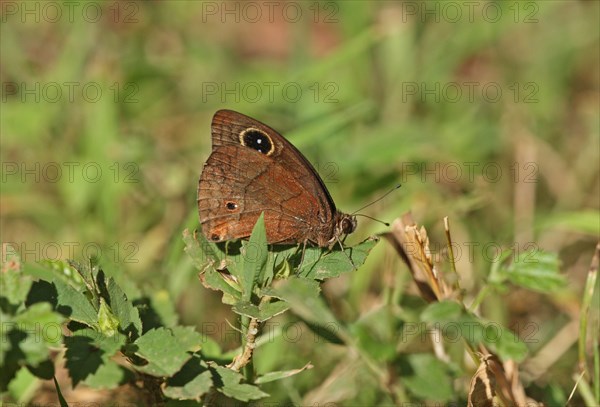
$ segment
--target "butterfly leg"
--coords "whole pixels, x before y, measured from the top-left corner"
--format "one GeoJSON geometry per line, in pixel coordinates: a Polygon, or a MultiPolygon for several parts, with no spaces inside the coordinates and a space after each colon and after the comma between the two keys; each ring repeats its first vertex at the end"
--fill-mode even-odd
{"type": "Polygon", "coordinates": [[[302,264],[303,264],[306,250],[307,240],[304,240],[303,245],[301,258],[300,262],[298,266],[298,270],[301,270],[302,264]]]}
{"type": "MultiPolygon", "coordinates": [[[[342,253],[344,253],[350,262],[352,266],[355,271],[357,270],[357,268],[352,259],[345,251],[343,244],[343,242],[346,238],[347,236],[346,234],[342,240],[340,240],[336,235],[336,240],[339,245],[341,249],[342,253]]],[[[335,243],[331,245],[329,249],[331,251],[335,243]]]]}

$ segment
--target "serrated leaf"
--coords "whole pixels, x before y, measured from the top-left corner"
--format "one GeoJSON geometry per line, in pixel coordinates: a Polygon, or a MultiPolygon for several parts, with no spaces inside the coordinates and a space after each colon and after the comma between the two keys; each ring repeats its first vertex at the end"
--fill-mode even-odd
{"type": "Polygon", "coordinates": [[[281,281],[277,286],[265,289],[262,292],[268,295],[278,298],[286,300],[289,298],[318,298],[320,293],[320,286],[319,282],[313,280],[297,277],[290,277],[289,279],[281,281]]]}
{"type": "Polygon", "coordinates": [[[176,326],[171,328],[171,330],[181,345],[184,349],[191,352],[195,352],[201,349],[203,338],[202,334],[196,331],[194,327],[188,326],[176,326]]]}
{"type": "Polygon", "coordinates": [[[49,346],[61,343],[62,337],[62,324],[65,320],[63,316],[53,311],[52,306],[48,303],[36,303],[31,306],[14,318],[17,327],[28,334],[28,336],[32,336],[34,341],[44,343],[49,346]]]}
{"type": "Polygon", "coordinates": [[[36,263],[22,263],[22,272],[27,275],[32,277],[37,280],[52,283],[56,277],[55,273],[51,269],[49,266],[43,264],[43,263],[38,262],[36,263]]]}
{"type": "Polygon", "coordinates": [[[118,331],[119,321],[115,315],[114,315],[104,299],[105,298],[100,297],[100,307],[98,313],[98,327],[101,333],[107,337],[111,337],[115,335],[118,331]]]}
{"type": "Polygon", "coordinates": [[[90,387],[97,389],[115,389],[120,385],[128,381],[128,379],[133,375],[129,372],[112,360],[103,358],[103,362],[96,371],[96,372],[87,376],[83,382],[90,387]]]}
{"type": "Polygon", "coordinates": [[[214,243],[208,241],[205,237],[202,232],[192,234],[186,229],[183,233],[183,239],[185,246],[184,250],[191,258],[195,267],[202,273],[203,273],[210,269],[214,269],[215,265],[219,265],[224,258],[224,255],[214,243]]]}
{"type": "Polygon", "coordinates": [[[246,302],[237,302],[233,307],[233,311],[241,315],[244,315],[256,319],[260,322],[263,322],[290,309],[289,305],[284,301],[277,301],[260,304],[259,306],[246,302]]]}
{"type": "Polygon", "coordinates": [[[83,265],[76,261],[72,260],[67,260],[67,264],[73,269],[76,270],[80,277],[81,277],[89,292],[95,292],[95,282],[94,275],[92,271],[93,266],[93,262],[88,263],[87,265],[83,265]]]}
{"type": "Polygon", "coordinates": [[[126,338],[123,334],[117,333],[111,337],[107,336],[102,333],[89,328],[85,328],[74,332],[72,337],[79,337],[88,338],[91,345],[103,351],[107,358],[112,357],[126,342],[126,338]]]}
{"type": "Polygon", "coordinates": [[[230,305],[234,304],[242,298],[241,289],[237,283],[234,283],[230,276],[226,276],[221,272],[211,269],[203,273],[200,277],[202,284],[207,288],[217,291],[223,291],[223,303],[230,305]],[[227,277],[231,280],[226,280],[227,277]]]}
{"type": "Polygon", "coordinates": [[[257,400],[269,396],[269,394],[262,392],[258,387],[253,385],[240,383],[244,377],[241,374],[230,369],[219,366],[210,366],[220,377],[222,382],[222,386],[218,386],[217,390],[227,396],[246,402],[253,400],[257,400]]]}
{"type": "Polygon", "coordinates": [[[57,311],[75,321],[80,322],[92,327],[97,325],[97,311],[90,303],[87,297],[83,293],[78,291],[68,284],[57,278],[54,282],[58,295],[57,302],[57,311]]]}
{"type": "Polygon", "coordinates": [[[52,306],[48,303],[37,303],[26,309],[12,320],[3,318],[2,325],[3,356],[6,351],[9,357],[15,356],[19,356],[19,362],[24,362],[35,368],[41,363],[45,362],[49,356],[49,347],[54,346],[60,343],[62,338],[62,323],[64,319],[61,315],[52,310],[52,306]],[[10,330],[21,332],[8,335],[10,330]],[[11,344],[12,351],[8,349],[7,344],[11,344]]]}
{"type": "Polygon", "coordinates": [[[501,268],[499,272],[514,284],[533,290],[546,293],[556,291],[566,286],[566,280],[564,275],[559,274],[559,263],[557,254],[546,252],[539,250],[532,250],[520,254],[517,258],[506,267],[501,268]]]}
{"type": "Polygon", "coordinates": [[[133,304],[138,309],[141,322],[142,322],[142,334],[143,334],[153,329],[163,327],[172,327],[176,325],[178,320],[178,316],[176,312],[168,291],[164,290],[160,290],[152,292],[151,297],[144,297],[136,299],[133,304]]]}
{"type": "Polygon", "coordinates": [[[27,308],[21,313],[13,318],[20,329],[26,332],[32,332],[39,333],[38,339],[41,339],[48,343],[56,344],[61,342],[62,335],[61,326],[65,319],[62,315],[54,311],[49,303],[44,302],[34,304],[27,308]],[[47,332],[51,327],[53,330],[52,334],[47,332]]]}
{"type": "Polygon", "coordinates": [[[186,350],[184,346],[175,338],[170,330],[165,328],[157,328],[149,331],[135,341],[134,343],[137,347],[136,354],[148,361],[148,364],[141,366],[137,365],[133,366],[139,371],[155,376],[171,376],[181,369],[182,366],[189,360],[191,356],[186,350]]]}
{"type": "Polygon", "coordinates": [[[211,372],[208,370],[198,375],[183,386],[167,386],[163,388],[163,393],[168,397],[179,400],[199,400],[203,395],[209,391],[212,386],[212,377],[211,372]]]}
{"type": "Polygon", "coordinates": [[[179,400],[199,400],[203,395],[209,391],[213,384],[211,372],[198,356],[193,356],[182,368],[179,372],[167,380],[166,386],[163,387],[163,393],[168,397],[179,400]]]}
{"type": "Polygon", "coordinates": [[[311,279],[321,280],[338,276],[344,273],[351,272],[362,265],[370,252],[375,246],[379,242],[379,238],[370,238],[355,246],[344,248],[344,251],[333,251],[323,254],[321,248],[314,248],[306,249],[305,256],[298,274],[303,277],[311,279]]]}
{"type": "Polygon", "coordinates": [[[21,356],[24,356],[26,362],[32,366],[36,366],[48,359],[50,351],[46,343],[45,343],[34,333],[27,334],[20,342],[18,347],[22,353],[21,356]]]}
{"type": "Polygon", "coordinates": [[[109,278],[107,288],[110,301],[110,307],[117,318],[122,332],[131,333],[137,338],[142,332],[142,323],[140,318],[138,309],[134,306],[120,287],[113,278],[109,278]]]}
{"type": "Polygon", "coordinates": [[[305,366],[299,369],[295,369],[291,370],[283,371],[270,372],[258,377],[254,382],[254,383],[258,384],[262,384],[282,379],[287,378],[300,373],[306,370],[314,368],[311,363],[307,363],[305,366]]]}
{"type": "Polygon", "coordinates": [[[242,300],[249,301],[253,292],[253,288],[262,282],[268,257],[266,231],[264,221],[264,213],[261,213],[254,227],[248,242],[242,246],[244,263],[240,277],[242,289],[242,300]]]}
{"type": "Polygon", "coordinates": [[[77,335],[72,337],[65,337],[66,352],[65,355],[66,360],[65,364],[73,383],[73,387],[76,387],[78,383],[84,380],[89,376],[97,372],[100,367],[104,362],[103,357],[104,352],[93,344],[93,339],[89,337],[77,335]]]}
{"type": "Polygon", "coordinates": [[[58,280],[62,281],[71,285],[82,291],[86,289],[86,285],[78,271],[70,265],[67,261],[59,260],[43,260],[38,263],[51,271],[52,279],[48,280],[50,282],[54,282],[58,280]]]}

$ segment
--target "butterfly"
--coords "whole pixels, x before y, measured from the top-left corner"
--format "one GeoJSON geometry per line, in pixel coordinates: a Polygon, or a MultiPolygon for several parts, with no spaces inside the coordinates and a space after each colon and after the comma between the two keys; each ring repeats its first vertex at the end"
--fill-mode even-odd
{"type": "Polygon", "coordinates": [[[197,200],[202,232],[210,242],[220,242],[249,237],[258,218],[263,213],[268,244],[309,244],[330,248],[344,236],[353,232],[357,226],[356,217],[338,211],[323,181],[314,168],[301,152],[275,130],[255,119],[231,110],[219,110],[214,115],[211,126],[212,152],[204,165],[199,182],[197,200]]]}

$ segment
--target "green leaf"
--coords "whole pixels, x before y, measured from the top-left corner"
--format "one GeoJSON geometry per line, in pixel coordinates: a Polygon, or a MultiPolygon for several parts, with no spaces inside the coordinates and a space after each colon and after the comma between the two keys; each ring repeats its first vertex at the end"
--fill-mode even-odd
{"type": "Polygon", "coordinates": [[[247,316],[251,318],[258,319],[260,322],[260,312],[258,306],[246,301],[240,301],[233,306],[232,310],[238,314],[247,316]]]}
{"type": "Polygon", "coordinates": [[[110,358],[116,354],[126,342],[126,338],[123,334],[117,333],[110,337],[105,335],[102,333],[89,328],[85,328],[74,332],[72,337],[78,337],[87,338],[86,341],[96,348],[101,350],[106,356],[106,358],[110,358]]]}
{"type": "Polygon", "coordinates": [[[501,356],[503,360],[512,359],[519,361],[523,360],[528,351],[526,345],[510,330],[495,322],[483,320],[465,310],[458,304],[452,301],[444,301],[431,304],[421,313],[421,320],[429,323],[429,329],[437,329],[449,341],[453,343],[462,340],[467,341],[473,348],[482,343],[501,356]]]}
{"type": "Polygon", "coordinates": [[[133,379],[131,372],[127,370],[112,360],[103,358],[103,362],[94,373],[87,376],[83,382],[90,387],[97,389],[114,389],[130,380],[127,379],[133,379]]]}
{"type": "Polygon", "coordinates": [[[27,369],[34,375],[39,378],[46,380],[49,380],[53,378],[55,373],[54,363],[51,359],[47,359],[42,362],[36,366],[26,365],[27,369]]]}
{"type": "Polygon", "coordinates": [[[448,369],[445,363],[437,359],[433,354],[410,354],[401,363],[400,371],[407,372],[402,375],[404,384],[409,391],[418,397],[426,400],[438,402],[449,402],[454,396],[452,381],[448,369]]]}
{"type": "Polygon", "coordinates": [[[183,239],[185,246],[184,250],[191,258],[195,267],[199,270],[201,274],[210,269],[217,269],[225,257],[223,252],[219,250],[217,245],[207,240],[202,232],[192,234],[186,229],[183,233],[183,239]]]}
{"type": "Polygon", "coordinates": [[[305,252],[305,256],[298,274],[303,277],[312,279],[321,280],[338,276],[344,273],[351,272],[362,265],[370,252],[379,241],[377,238],[370,238],[355,246],[346,248],[342,251],[332,251],[322,255],[322,248],[308,248],[305,252]]]}
{"type": "Polygon", "coordinates": [[[83,293],[78,291],[70,285],[57,278],[54,282],[58,295],[57,306],[57,311],[75,321],[80,322],[92,327],[97,325],[97,311],[90,303],[87,297],[83,293]]]}
{"type": "Polygon", "coordinates": [[[520,254],[508,267],[500,268],[499,273],[505,277],[514,284],[533,290],[545,293],[554,292],[566,286],[566,280],[564,275],[559,274],[559,263],[557,253],[551,253],[540,250],[531,250],[520,254]]]}
{"type": "Polygon", "coordinates": [[[600,233],[600,223],[598,220],[598,212],[593,210],[580,210],[582,211],[570,212],[560,212],[552,215],[544,219],[540,224],[540,228],[544,230],[551,228],[557,228],[578,233],[585,233],[591,236],[598,236],[600,233]]]}
{"type": "Polygon", "coordinates": [[[59,280],[69,284],[81,291],[85,290],[87,287],[80,274],[75,268],[70,265],[68,261],[58,260],[44,260],[38,263],[50,271],[51,278],[46,281],[53,282],[59,280]]]}
{"type": "Polygon", "coordinates": [[[44,281],[50,283],[57,277],[54,271],[46,264],[42,262],[38,262],[34,263],[22,263],[21,267],[24,274],[30,276],[39,281],[44,281]]]}
{"type": "Polygon", "coordinates": [[[166,386],[163,387],[163,393],[168,397],[179,400],[199,400],[203,395],[209,391],[213,384],[211,372],[198,356],[193,356],[182,368],[179,372],[167,380],[166,386]]]}
{"type": "Polygon", "coordinates": [[[443,322],[459,320],[463,315],[464,309],[460,304],[454,301],[442,301],[433,303],[426,307],[421,314],[421,320],[425,322],[443,322]]]}
{"type": "Polygon", "coordinates": [[[223,356],[223,351],[221,348],[219,343],[206,333],[202,335],[202,346],[201,353],[204,358],[210,360],[225,359],[223,356]]]}
{"type": "Polygon", "coordinates": [[[241,374],[230,369],[219,366],[214,366],[211,364],[211,370],[215,371],[220,377],[222,382],[222,386],[217,387],[217,390],[225,395],[245,402],[259,399],[270,396],[268,394],[263,392],[256,386],[248,384],[241,384],[243,377],[241,374]]]}
{"type": "Polygon", "coordinates": [[[249,302],[254,288],[254,287],[262,282],[268,257],[266,231],[264,221],[264,213],[261,213],[254,227],[248,242],[244,244],[242,250],[244,263],[240,277],[242,289],[242,299],[249,302]]]}
{"type": "Polygon", "coordinates": [[[372,310],[353,323],[349,328],[358,346],[370,355],[375,360],[379,362],[391,362],[398,358],[398,344],[397,339],[402,329],[404,321],[399,316],[392,306],[383,306],[372,310]]]}
{"type": "Polygon", "coordinates": [[[0,366],[3,366],[0,370],[0,391],[4,392],[8,387],[9,383],[13,380],[24,363],[25,356],[23,352],[20,348],[20,344],[27,336],[26,334],[16,329],[10,329],[4,325],[6,325],[6,321],[3,317],[1,342],[0,345],[2,351],[0,359],[0,366]]]}
{"type": "Polygon", "coordinates": [[[48,303],[36,303],[15,317],[12,322],[3,320],[3,329],[11,327],[24,333],[25,335],[18,345],[27,364],[34,367],[48,359],[49,353],[49,347],[54,346],[62,342],[62,325],[64,318],[59,314],[52,310],[52,306],[48,303]]]}
{"type": "Polygon", "coordinates": [[[95,261],[90,259],[90,260],[85,266],[73,260],[67,260],[67,264],[78,273],[81,278],[86,286],[89,292],[96,292],[95,285],[94,270],[95,268],[97,272],[97,266],[95,263],[95,261]]]}
{"type": "Polygon", "coordinates": [[[110,302],[110,306],[112,310],[117,318],[122,331],[126,333],[131,333],[135,338],[142,334],[142,323],[140,318],[138,309],[134,306],[120,287],[113,278],[108,278],[108,291],[110,302]]]}
{"type": "Polygon", "coordinates": [[[305,366],[299,369],[295,369],[291,370],[270,372],[258,377],[254,382],[254,383],[258,384],[262,384],[282,379],[287,378],[300,373],[306,370],[314,368],[311,363],[307,363],[305,366]]]}
{"type": "Polygon", "coordinates": [[[2,260],[2,270],[0,273],[0,297],[9,303],[15,312],[18,306],[24,302],[33,282],[32,278],[21,271],[21,262],[19,257],[15,250],[10,245],[6,245],[3,249],[5,250],[5,254],[2,260]]]}
{"type": "Polygon", "coordinates": [[[282,282],[276,289],[264,290],[264,292],[277,298],[282,299],[288,303],[292,311],[306,322],[309,327],[317,334],[327,340],[333,343],[341,343],[351,341],[351,337],[344,326],[335,317],[327,306],[319,296],[320,287],[317,281],[296,277],[292,277],[282,282]]]}
{"type": "Polygon", "coordinates": [[[179,318],[172,299],[168,291],[166,290],[158,290],[153,292],[150,299],[153,311],[157,314],[160,320],[160,323],[166,327],[174,327],[178,322],[179,318]]]}
{"type": "Polygon", "coordinates": [[[71,268],[65,268],[65,273],[70,274],[71,270],[75,270],[76,272],[73,277],[68,279],[75,283],[75,287],[82,289],[84,284],[88,295],[91,296],[91,300],[92,304],[99,304],[100,300],[99,299],[100,292],[97,282],[98,279],[104,278],[104,274],[100,268],[97,259],[91,257],[84,265],[72,260],[67,260],[67,263],[71,268]]]}
{"type": "Polygon", "coordinates": [[[233,311],[241,315],[244,315],[256,319],[260,322],[263,322],[288,310],[290,305],[283,301],[272,301],[274,302],[262,303],[258,306],[257,306],[248,302],[239,302],[234,305],[233,311]]]}
{"type": "Polygon", "coordinates": [[[241,288],[238,283],[234,280],[232,276],[220,271],[210,269],[203,273],[200,277],[202,284],[207,288],[217,291],[223,291],[223,303],[232,305],[239,301],[242,297],[241,288]]]}
{"type": "Polygon", "coordinates": [[[196,331],[194,327],[188,326],[176,326],[171,328],[172,333],[181,345],[186,351],[195,352],[201,349],[203,338],[202,334],[196,331]]]}
{"type": "Polygon", "coordinates": [[[134,343],[137,347],[136,354],[149,362],[148,364],[141,366],[135,365],[134,367],[139,371],[155,376],[171,376],[181,369],[182,366],[190,359],[191,355],[187,352],[185,347],[173,334],[168,328],[157,328],[149,331],[135,341],[134,343]]]}
{"type": "Polygon", "coordinates": [[[286,300],[290,298],[294,299],[303,298],[318,298],[320,293],[320,286],[319,282],[312,280],[299,277],[291,277],[288,279],[283,281],[276,287],[266,288],[261,291],[262,294],[267,295],[286,300]]]}
{"type": "Polygon", "coordinates": [[[101,333],[88,329],[78,331],[71,337],[65,337],[65,344],[67,349],[65,355],[66,360],[65,365],[68,370],[73,383],[73,387],[90,376],[96,374],[100,368],[114,353],[115,348],[120,348],[121,343],[118,343],[118,338],[123,336],[116,335],[111,338],[103,337],[101,333]]]}
{"type": "Polygon", "coordinates": [[[29,333],[23,338],[18,345],[19,350],[24,354],[25,360],[29,365],[36,366],[48,359],[50,354],[50,350],[46,344],[37,337],[37,335],[29,333]]]}
{"type": "Polygon", "coordinates": [[[118,331],[119,321],[116,317],[112,312],[109,306],[107,305],[105,300],[101,296],[100,301],[100,306],[98,314],[98,326],[101,333],[107,337],[111,337],[115,335],[118,331]]]}
{"type": "Polygon", "coordinates": [[[163,393],[168,397],[179,400],[197,400],[210,390],[212,386],[212,373],[208,370],[198,375],[182,386],[167,386],[163,388],[163,393]]]}
{"type": "Polygon", "coordinates": [[[27,333],[32,333],[36,336],[36,340],[40,340],[51,345],[56,345],[62,342],[62,330],[61,326],[65,319],[63,316],[53,310],[51,304],[45,302],[34,304],[18,315],[13,319],[19,328],[27,333]]]}
{"type": "MultiPolygon", "coordinates": [[[[39,390],[40,382],[31,372],[29,366],[27,366],[19,369],[15,376],[8,385],[8,393],[4,395],[5,399],[10,397],[17,406],[25,405],[26,401],[31,399],[39,390]]],[[[5,367],[3,364],[0,370],[0,377],[3,377],[5,372],[5,367]]],[[[9,407],[11,403],[4,403],[3,406],[9,407]]]]}

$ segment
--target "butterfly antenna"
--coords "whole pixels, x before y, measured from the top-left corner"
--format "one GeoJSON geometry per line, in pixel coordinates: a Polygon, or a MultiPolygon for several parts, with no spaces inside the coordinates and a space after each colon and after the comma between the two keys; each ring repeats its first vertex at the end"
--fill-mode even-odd
{"type": "Polygon", "coordinates": [[[380,223],[386,226],[390,226],[390,223],[383,221],[367,215],[361,214],[357,214],[353,216],[362,216],[380,223]]]}
{"type": "MultiPolygon", "coordinates": [[[[388,195],[401,187],[400,183],[380,197],[374,201],[368,204],[353,212],[351,215],[355,215],[360,211],[380,201],[386,197],[388,195]]],[[[366,215],[359,214],[359,216],[364,216],[377,221],[379,220],[370,217],[366,215]]],[[[379,221],[380,222],[381,222],[385,224],[385,222],[379,221]]]]}

